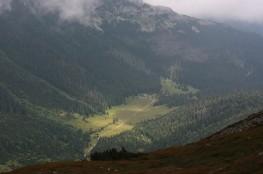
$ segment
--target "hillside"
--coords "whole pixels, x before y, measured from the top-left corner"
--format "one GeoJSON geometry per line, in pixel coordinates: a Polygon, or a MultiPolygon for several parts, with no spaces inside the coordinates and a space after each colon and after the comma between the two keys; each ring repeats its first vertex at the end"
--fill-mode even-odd
{"type": "Polygon", "coordinates": [[[245,118],[250,114],[262,110],[263,98],[263,94],[260,92],[243,92],[241,93],[234,93],[227,95],[207,98],[179,106],[175,107],[172,111],[158,118],[145,122],[141,122],[138,124],[131,130],[112,137],[103,137],[99,140],[97,145],[94,149],[94,151],[103,151],[113,147],[119,149],[124,146],[128,151],[135,152],[147,152],[156,150],[162,148],[167,148],[176,145],[186,144],[197,141],[211,135],[227,126],[232,124],[245,118]]]}
{"type": "Polygon", "coordinates": [[[258,113],[251,116],[244,120],[226,128],[216,134],[198,142],[184,146],[171,148],[154,152],[129,161],[112,161],[104,162],[100,161],[88,162],[84,161],[80,162],[66,162],[49,164],[23,168],[10,173],[8,174],[36,174],[41,173],[50,174],[55,173],[59,174],[72,173],[78,174],[107,173],[129,173],[134,174],[159,173],[173,173],[184,174],[191,173],[202,174],[206,173],[245,174],[249,173],[260,174],[263,172],[263,139],[262,135],[263,131],[263,113],[258,113]]]}
{"type": "Polygon", "coordinates": [[[0,8],[0,149],[0,168],[11,169],[21,166],[50,161],[77,160],[83,159],[92,151],[124,146],[131,151],[149,151],[192,142],[212,134],[226,126],[242,119],[248,114],[262,110],[263,64],[263,39],[254,34],[243,32],[212,21],[203,20],[179,14],[168,8],[149,5],[140,0],[97,0],[91,7],[88,0],[76,6],[77,13],[66,13],[72,7],[69,0],[7,0],[0,8]]]}
{"type": "Polygon", "coordinates": [[[50,109],[61,110],[68,112],[75,112],[87,115],[103,111],[109,106],[123,103],[126,97],[133,96],[144,93],[156,93],[160,91],[161,85],[161,78],[168,79],[179,84],[190,86],[207,95],[213,93],[222,93],[235,90],[261,87],[262,61],[262,47],[263,39],[251,34],[238,31],[217,23],[196,19],[178,14],[167,8],[155,7],[136,1],[124,0],[102,1],[101,5],[97,7],[94,15],[100,20],[99,24],[89,21],[88,26],[73,20],[64,20],[55,12],[46,13],[38,8],[43,8],[38,1],[26,0],[18,0],[11,3],[11,10],[5,12],[0,15],[1,26],[0,31],[1,68],[1,83],[7,87],[19,98],[27,99],[30,103],[50,109]]]}

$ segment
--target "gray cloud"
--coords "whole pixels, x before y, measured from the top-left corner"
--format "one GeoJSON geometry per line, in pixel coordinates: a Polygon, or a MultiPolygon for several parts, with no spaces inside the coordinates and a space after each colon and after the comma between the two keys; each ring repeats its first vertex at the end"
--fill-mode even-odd
{"type": "Polygon", "coordinates": [[[158,5],[168,6],[172,8],[176,11],[180,13],[192,16],[204,18],[211,18],[223,21],[226,20],[237,20],[251,22],[263,22],[263,0],[143,0],[146,2],[151,4],[158,5]]]}
{"type": "Polygon", "coordinates": [[[37,0],[38,2],[38,6],[40,7],[47,12],[58,12],[61,18],[65,20],[78,20],[81,22],[89,24],[91,20],[96,20],[95,15],[95,8],[99,6],[100,2],[99,0],[37,0]]]}
{"type": "MultiPolygon", "coordinates": [[[[57,13],[63,21],[64,20],[72,21],[77,21],[81,23],[82,24],[95,26],[95,27],[99,26],[100,22],[101,22],[99,18],[95,16],[95,9],[101,4],[101,0],[19,0],[26,4],[27,3],[34,6],[33,10],[35,11],[35,12],[44,14],[51,13],[57,13]]],[[[11,3],[13,1],[19,1],[17,0],[0,0],[0,12],[2,12],[5,10],[12,10],[11,3]]]]}
{"type": "Polygon", "coordinates": [[[101,5],[101,0],[34,0],[35,5],[38,9],[39,7],[43,13],[58,13],[61,19],[61,20],[70,21],[76,21],[87,26],[91,26],[96,28],[100,30],[101,20],[95,13],[96,8],[101,5]]]}
{"type": "Polygon", "coordinates": [[[10,8],[10,4],[12,0],[0,0],[0,13],[6,10],[10,10],[11,6],[10,8]]]}

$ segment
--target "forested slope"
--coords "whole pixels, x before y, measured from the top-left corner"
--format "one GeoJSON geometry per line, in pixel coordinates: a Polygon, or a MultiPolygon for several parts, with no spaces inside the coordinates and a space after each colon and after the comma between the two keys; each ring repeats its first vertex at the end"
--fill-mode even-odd
{"type": "Polygon", "coordinates": [[[30,164],[43,161],[65,160],[66,159],[71,160],[83,158],[83,150],[86,144],[89,140],[89,135],[83,133],[71,127],[49,118],[53,118],[55,113],[46,111],[46,109],[33,105],[26,100],[18,97],[14,94],[4,85],[0,84],[0,103],[1,101],[0,110],[0,153],[0,171],[4,171],[30,164]]]}
{"type": "Polygon", "coordinates": [[[249,173],[260,174],[263,172],[263,156],[262,152],[263,148],[263,139],[262,135],[263,131],[262,126],[263,117],[262,113],[257,113],[242,121],[230,126],[214,135],[201,141],[184,146],[178,147],[173,147],[148,154],[142,156],[136,157],[131,160],[107,161],[95,161],[89,162],[85,161],[77,162],[62,162],[36,166],[23,168],[10,173],[11,174],[15,174],[56,173],[60,174],[69,173],[81,174],[98,173],[104,174],[108,173],[127,174],[168,174],[166,173],[173,174],[206,174],[210,173],[221,174],[245,174],[249,173]],[[236,129],[238,131],[232,131],[236,129]]]}
{"type": "Polygon", "coordinates": [[[263,102],[263,96],[262,92],[242,93],[236,93],[225,96],[216,97],[212,97],[181,106],[160,118],[150,121],[138,124],[132,131],[110,138],[101,138],[94,151],[103,151],[110,148],[115,148],[119,149],[124,146],[129,151],[138,152],[151,151],[162,148],[166,148],[175,145],[187,144],[199,140],[212,134],[224,128],[225,127],[245,118],[245,117],[251,113],[261,111],[263,102]]]}
{"type": "MultiPolygon", "coordinates": [[[[261,109],[261,94],[235,94],[228,96],[223,96],[234,91],[251,91],[263,88],[262,72],[263,60],[263,39],[255,35],[239,31],[211,21],[202,20],[178,14],[170,9],[162,7],[156,7],[134,0],[100,0],[100,5],[95,8],[93,16],[95,20],[90,20],[85,11],[82,18],[75,17],[68,19],[63,18],[59,6],[48,9],[43,5],[44,0],[10,0],[10,8],[0,12],[0,130],[0,149],[5,155],[0,155],[0,160],[3,164],[12,159],[22,163],[33,163],[49,159],[53,160],[73,158],[80,159],[83,148],[89,139],[87,134],[68,122],[80,121],[84,125],[89,118],[95,115],[107,115],[106,111],[114,106],[123,104],[128,97],[148,94],[160,97],[158,104],[180,107],[177,110],[161,118],[136,125],[133,131],[108,139],[101,140],[105,145],[99,144],[97,149],[103,149],[123,145],[132,150],[150,150],[170,145],[191,142],[216,131],[224,126],[242,118],[245,113],[261,109]],[[68,153],[58,155],[63,151],[68,153]],[[188,136],[182,138],[183,133],[188,136]],[[214,98],[205,98],[219,95],[214,98]]],[[[168,110],[165,105],[159,107],[168,110]]],[[[90,130],[90,126],[83,129],[90,130]]]]}
{"type": "Polygon", "coordinates": [[[68,110],[88,115],[98,112],[102,112],[109,106],[123,103],[126,97],[146,93],[155,93],[159,91],[161,86],[160,78],[167,78],[179,84],[188,85],[200,90],[202,94],[221,93],[235,89],[261,88],[262,84],[261,76],[262,72],[262,51],[263,39],[253,34],[244,33],[213,22],[201,20],[177,14],[171,10],[130,1],[115,0],[110,2],[102,1],[95,14],[101,21],[100,30],[73,20],[65,21],[55,12],[51,13],[42,13],[38,1],[24,0],[18,0],[11,3],[11,10],[5,12],[0,15],[0,44],[2,65],[1,71],[9,70],[2,73],[1,83],[7,83],[7,87],[15,93],[20,89],[19,95],[25,95],[31,103],[59,110],[68,110]]]}

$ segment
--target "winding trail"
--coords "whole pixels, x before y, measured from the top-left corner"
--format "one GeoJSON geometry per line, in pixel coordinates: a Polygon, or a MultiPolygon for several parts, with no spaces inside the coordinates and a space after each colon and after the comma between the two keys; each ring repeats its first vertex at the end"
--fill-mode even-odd
{"type": "Polygon", "coordinates": [[[107,110],[106,114],[99,115],[86,119],[83,120],[83,118],[79,117],[71,124],[77,128],[81,129],[90,135],[90,139],[83,151],[83,155],[86,160],[90,160],[90,157],[92,152],[99,142],[100,139],[105,137],[106,138],[112,137],[131,130],[135,127],[135,125],[143,121],[147,121],[161,117],[166,114],[172,111],[175,108],[169,108],[163,105],[154,106],[158,99],[156,95],[142,95],[140,96],[128,98],[126,103],[112,108],[107,110]]]}
{"type": "Polygon", "coordinates": [[[90,158],[92,150],[95,148],[100,138],[99,134],[100,133],[96,132],[92,134],[91,134],[89,143],[84,150],[84,158],[89,161],[91,160],[90,158]]]}

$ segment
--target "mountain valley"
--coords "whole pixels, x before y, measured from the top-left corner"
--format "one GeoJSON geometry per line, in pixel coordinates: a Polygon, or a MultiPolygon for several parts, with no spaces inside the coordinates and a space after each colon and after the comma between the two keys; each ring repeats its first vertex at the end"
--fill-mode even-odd
{"type": "Polygon", "coordinates": [[[154,152],[137,157],[131,160],[109,161],[95,161],[89,162],[85,161],[75,162],[68,162],[54,163],[30,167],[20,169],[10,173],[11,174],[37,174],[42,173],[51,174],[55,172],[59,174],[72,173],[79,174],[94,173],[98,172],[102,174],[107,173],[129,173],[133,174],[162,173],[170,173],[187,174],[194,173],[199,174],[208,173],[245,174],[250,173],[259,174],[263,172],[262,166],[263,162],[262,126],[263,120],[262,112],[252,115],[244,120],[228,127],[209,137],[196,143],[181,147],[174,147],[167,149],[154,152]]]}
{"type": "MultiPolygon", "coordinates": [[[[213,21],[199,19],[179,14],[168,8],[147,4],[139,0],[98,0],[95,4],[89,0],[80,2],[78,13],[72,13],[69,1],[63,1],[66,7],[57,4],[52,0],[9,0],[10,4],[4,6],[0,3],[0,172],[8,171],[28,165],[59,161],[88,160],[91,153],[103,151],[114,148],[119,150],[125,147],[129,152],[149,154],[144,166],[140,166],[138,161],[107,162],[103,163],[83,162],[69,163],[69,174],[73,169],[81,170],[82,164],[86,171],[93,170],[102,164],[103,170],[110,165],[117,166],[121,164],[137,168],[146,173],[151,171],[144,171],[145,167],[159,168],[164,163],[168,163],[161,170],[169,172],[183,168],[192,162],[183,164],[190,152],[200,148],[208,139],[204,139],[228,126],[245,119],[249,115],[263,110],[263,38],[256,34],[244,32],[213,21]],[[165,154],[166,149],[158,154],[158,149],[187,145],[175,150],[178,159],[171,158],[171,162],[183,160],[174,170],[169,164],[170,156],[160,160],[159,156],[165,154]]],[[[241,136],[242,143],[239,148],[245,148],[243,133],[260,140],[260,127],[215,141],[215,149],[219,148],[216,143],[223,143],[224,148],[233,145],[234,139],[241,136]]],[[[53,172],[52,166],[65,169],[63,163],[47,164],[47,174],[53,172]]],[[[207,154],[217,156],[208,149],[201,154],[192,154],[197,161],[207,154]]],[[[208,168],[200,163],[190,167],[188,173],[198,168],[200,172],[208,168]]],[[[236,157],[234,167],[239,167],[243,162],[243,155],[239,165],[236,157]]],[[[217,167],[212,159],[211,166],[212,171],[217,167]]],[[[253,154],[250,158],[262,160],[253,154]]],[[[222,167],[228,167],[222,159],[222,167]]],[[[39,167],[28,168],[33,171],[39,167]]],[[[254,146],[260,146],[258,140],[254,146]]],[[[20,171],[25,174],[26,168],[20,171]]]]}

